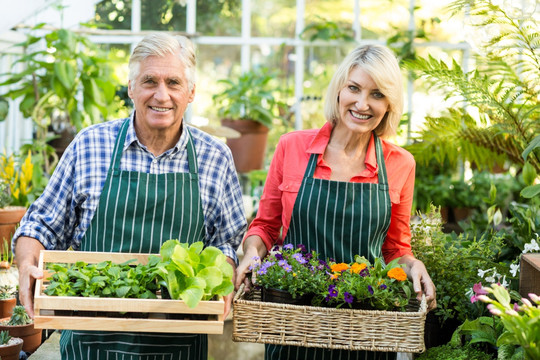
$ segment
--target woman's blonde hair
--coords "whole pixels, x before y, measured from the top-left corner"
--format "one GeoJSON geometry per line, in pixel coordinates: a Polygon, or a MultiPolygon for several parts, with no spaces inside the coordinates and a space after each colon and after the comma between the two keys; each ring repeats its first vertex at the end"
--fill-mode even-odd
{"type": "Polygon", "coordinates": [[[185,68],[185,76],[188,82],[190,92],[195,84],[195,75],[196,63],[195,50],[192,42],[187,38],[183,36],[175,36],[165,33],[153,33],[144,37],[137,45],[134,49],[129,60],[129,78],[133,87],[135,78],[139,75],[140,63],[148,57],[153,56],[163,57],[170,54],[177,55],[185,68]]]}
{"type": "Polygon", "coordinates": [[[392,51],[385,46],[372,44],[360,46],[347,55],[334,74],[328,87],[324,107],[324,112],[326,119],[334,124],[340,121],[339,106],[339,94],[348,81],[349,75],[352,70],[358,67],[368,73],[376,84],[380,92],[385,95],[389,102],[389,108],[378,127],[374,130],[377,135],[387,137],[395,134],[403,111],[403,100],[402,75],[396,58],[392,51]]]}

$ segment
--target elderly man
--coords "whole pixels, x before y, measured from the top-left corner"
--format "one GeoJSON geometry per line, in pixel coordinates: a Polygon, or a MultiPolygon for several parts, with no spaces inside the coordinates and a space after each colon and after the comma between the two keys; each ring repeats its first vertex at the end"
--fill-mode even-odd
{"type": "MultiPolygon", "coordinates": [[[[134,103],[135,110],[131,117],[95,125],[82,130],[66,151],[42,196],[31,205],[14,237],[16,259],[19,269],[20,300],[29,313],[33,314],[33,287],[36,279],[44,275],[36,268],[40,249],[73,249],[85,251],[158,253],[162,242],[172,238],[191,243],[198,241],[220,248],[234,267],[237,261],[235,253],[246,228],[240,188],[231,153],[225,145],[208,135],[183,123],[184,112],[195,96],[195,53],[189,39],[158,33],[146,36],[135,48],[129,62],[129,95],[134,103]]],[[[207,359],[207,340],[206,335],[149,333],[64,331],[60,340],[62,359],[207,359]]],[[[232,298],[231,294],[226,300],[225,315],[229,312],[232,298]]]]}

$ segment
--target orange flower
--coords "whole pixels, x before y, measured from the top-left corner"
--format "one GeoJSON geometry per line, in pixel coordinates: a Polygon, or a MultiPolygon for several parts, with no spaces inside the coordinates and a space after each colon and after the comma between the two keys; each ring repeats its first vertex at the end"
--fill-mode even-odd
{"type": "Polygon", "coordinates": [[[367,267],[367,265],[363,263],[359,264],[360,263],[353,263],[351,267],[351,272],[355,273],[356,274],[360,273],[360,271],[367,267]]]}
{"type": "Polygon", "coordinates": [[[340,273],[335,273],[331,275],[330,278],[332,280],[336,280],[339,276],[340,273]]]}
{"type": "Polygon", "coordinates": [[[389,270],[387,274],[388,277],[391,278],[395,279],[399,281],[405,281],[407,278],[407,276],[405,272],[402,268],[394,268],[390,270],[389,270]]]}
{"type": "Polygon", "coordinates": [[[349,265],[345,263],[337,263],[339,264],[335,264],[331,265],[331,270],[334,272],[341,272],[347,270],[349,267],[349,265]]]}

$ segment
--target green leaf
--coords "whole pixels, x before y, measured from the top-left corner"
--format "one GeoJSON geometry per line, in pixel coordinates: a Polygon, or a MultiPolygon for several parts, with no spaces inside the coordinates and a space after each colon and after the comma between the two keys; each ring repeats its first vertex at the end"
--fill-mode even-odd
{"type": "Polygon", "coordinates": [[[537,176],[537,173],[533,165],[528,161],[527,161],[523,167],[522,173],[523,175],[523,179],[525,183],[525,185],[529,185],[527,186],[533,185],[534,182],[537,176]]]}
{"type": "Polygon", "coordinates": [[[232,280],[224,280],[221,284],[213,289],[213,293],[220,296],[225,296],[233,292],[234,288],[234,286],[231,281],[232,280]]]}
{"type": "Polygon", "coordinates": [[[539,195],[540,193],[540,184],[536,184],[534,185],[528,186],[521,190],[520,195],[525,198],[533,198],[539,195]]]}
{"type": "Polygon", "coordinates": [[[200,263],[206,266],[220,266],[226,259],[225,255],[221,252],[221,250],[215,247],[211,246],[209,246],[204,249],[201,253],[200,258],[200,263]]]}
{"type": "Polygon", "coordinates": [[[528,156],[531,151],[539,147],[540,147],[540,135],[537,135],[529,144],[522,154],[523,159],[526,161],[528,156]]]}
{"type": "Polygon", "coordinates": [[[205,268],[198,272],[197,276],[203,278],[206,283],[206,289],[205,287],[206,292],[210,292],[216,287],[220,285],[223,281],[223,276],[221,270],[217,267],[211,266],[205,268]]]}
{"type": "Polygon", "coordinates": [[[75,82],[75,78],[76,70],[69,62],[63,61],[59,61],[54,63],[54,69],[56,77],[60,80],[61,84],[69,91],[73,88],[75,82]]]}
{"type": "Polygon", "coordinates": [[[117,289],[116,290],[116,296],[122,298],[126,296],[129,292],[131,289],[131,287],[127,286],[123,286],[117,289]]]}
{"type": "Polygon", "coordinates": [[[171,260],[172,254],[173,254],[176,247],[179,243],[178,240],[168,240],[164,243],[163,243],[160,249],[160,254],[163,260],[163,261],[167,261],[171,260]]]}
{"type": "Polygon", "coordinates": [[[186,282],[186,288],[181,292],[180,297],[190,308],[194,308],[201,300],[204,295],[204,290],[206,286],[204,279],[196,277],[188,278],[186,282]]]}
{"type": "Polygon", "coordinates": [[[187,277],[191,277],[195,275],[195,273],[192,265],[186,261],[173,259],[170,265],[174,265],[176,269],[182,273],[187,277]]]}

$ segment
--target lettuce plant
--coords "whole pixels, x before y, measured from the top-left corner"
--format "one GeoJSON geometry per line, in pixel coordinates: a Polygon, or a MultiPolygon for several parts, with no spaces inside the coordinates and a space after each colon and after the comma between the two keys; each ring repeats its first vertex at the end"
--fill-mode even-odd
{"type": "Polygon", "coordinates": [[[203,242],[196,242],[190,245],[186,243],[181,243],[177,240],[167,240],[160,249],[161,261],[156,265],[158,269],[159,284],[166,287],[172,299],[181,299],[191,308],[195,307],[201,300],[210,300],[217,296],[224,296],[229,294],[235,289],[232,282],[233,274],[233,267],[226,261],[226,257],[218,248],[210,246],[205,248],[203,242]]]}

